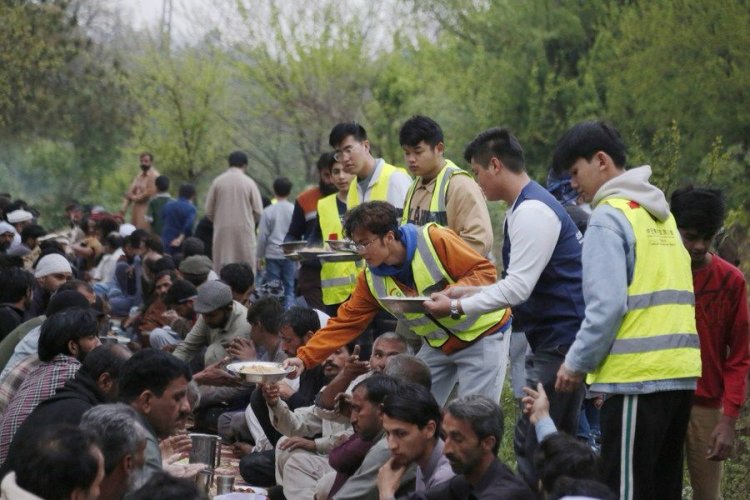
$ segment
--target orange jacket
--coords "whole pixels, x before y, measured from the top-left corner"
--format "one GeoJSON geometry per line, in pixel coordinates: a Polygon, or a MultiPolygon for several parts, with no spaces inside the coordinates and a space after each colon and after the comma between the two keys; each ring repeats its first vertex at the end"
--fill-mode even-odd
{"type": "MultiPolygon", "coordinates": [[[[308,368],[318,365],[337,349],[353,340],[363,332],[380,309],[380,305],[372,295],[366,282],[364,270],[357,276],[357,282],[350,298],[339,307],[337,316],[329,319],[327,326],[317,331],[307,343],[298,349],[297,355],[308,368]]],[[[496,271],[494,265],[461,240],[452,230],[434,225],[430,230],[429,235],[438,256],[445,269],[456,282],[454,286],[476,286],[492,284],[496,281],[496,271]]],[[[405,295],[417,295],[415,290],[398,283],[405,295]]]]}

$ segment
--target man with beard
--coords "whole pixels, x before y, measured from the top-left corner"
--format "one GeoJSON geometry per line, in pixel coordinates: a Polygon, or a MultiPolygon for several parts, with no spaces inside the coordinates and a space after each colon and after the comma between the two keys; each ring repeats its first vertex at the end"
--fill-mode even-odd
{"type": "Polygon", "coordinates": [[[138,474],[139,481],[144,482],[155,472],[162,470],[162,459],[159,441],[172,435],[179,429],[184,428],[190,411],[187,395],[188,384],[192,378],[189,367],[184,362],[170,354],[152,349],[144,349],[134,354],[125,364],[120,382],[120,400],[137,411],[140,422],[147,431],[144,463],[138,474]]]}
{"type": "Polygon", "coordinates": [[[462,500],[476,499],[487,500],[491,499],[534,500],[535,496],[522,479],[517,476],[497,458],[503,431],[503,416],[501,408],[494,402],[480,395],[470,395],[453,401],[448,405],[441,425],[445,436],[444,453],[456,475],[448,481],[425,492],[415,492],[409,495],[409,499],[462,500]]]}
{"type": "MultiPolygon", "coordinates": [[[[320,230],[318,215],[318,201],[323,198],[336,192],[337,190],[333,183],[331,172],[332,167],[336,162],[331,153],[323,153],[319,158],[316,165],[319,175],[319,181],[318,186],[312,187],[299,194],[295,201],[291,222],[284,241],[296,241],[305,240],[308,246],[320,246],[323,242],[323,236],[320,230]]],[[[320,277],[321,263],[317,259],[301,261],[297,279],[299,295],[303,297],[307,306],[321,310],[326,310],[323,302],[320,277]]]]}
{"type": "Polygon", "coordinates": [[[425,492],[446,481],[454,476],[450,463],[443,453],[444,442],[439,436],[440,408],[429,390],[416,384],[405,381],[397,394],[386,396],[383,405],[383,426],[392,456],[380,469],[378,476],[378,487],[380,498],[394,497],[403,474],[411,464],[417,463],[415,492],[425,492]]]}
{"type": "Polygon", "coordinates": [[[54,314],[47,318],[42,326],[38,347],[39,359],[43,362],[24,381],[15,395],[11,400],[0,422],[0,462],[5,462],[11,441],[17,430],[26,418],[40,403],[53,395],[57,389],[63,386],[66,380],[74,377],[86,355],[101,344],[98,335],[99,326],[95,313],[90,309],[75,308],[54,314]]]}
{"type": "Polygon", "coordinates": [[[105,475],[100,485],[100,499],[120,500],[127,494],[137,489],[140,485],[138,481],[137,471],[143,466],[145,458],[146,436],[147,431],[138,419],[138,415],[134,409],[124,404],[107,404],[94,407],[84,414],[80,423],[80,428],[90,431],[98,437],[102,453],[104,457],[104,469],[105,475]]]}
{"type": "Polygon", "coordinates": [[[25,446],[32,435],[48,427],[61,424],[79,425],[83,414],[96,405],[116,401],[118,394],[120,372],[125,362],[131,355],[130,351],[118,344],[106,344],[95,349],[88,354],[73,378],[67,380],[63,386],[53,396],[39,404],[24,421],[15,434],[10,446],[7,460],[0,472],[0,476],[15,466],[14,462],[19,447],[25,446]]]}
{"type": "Polygon", "coordinates": [[[44,313],[51,297],[61,285],[68,281],[72,278],[72,268],[68,260],[62,255],[54,253],[43,256],[38,262],[34,270],[34,275],[36,282],[33,292],[32,303],[29,310],[29,317],[37,316],[44,313]]]}
{"type": "Polygon", "coordinates": [[[165,302],[165,298],[170,288],[177,279],[176,273],[172,270],[162,270],[154,277],[154,290],[155,298],[143,313],[143,318],[138,328],[144,340],[148,340],[152,331],[157,328],[167,325],[167,323],[163,316],[167,309],[165,302]]]}
{"type": "MultiPolygon", "coordinates": [[[[264,397],[274,428],[284,435],[277,443],[275,455],[275,467],[276,483],[283,486],[285,496],[289,498],[309,498],[313,496],[317,481],[324,475],[332,470],[328,465],[328,453],[340,437],[348,435],[349,425],[325,419],[319,413],[316,405],[298,407],[292,411],[286,403],[279,396],[278,384],[269,384],[262,387],[264,397]]],[[[322,366],[325,378],[328,383],[343,370],[351,351],[351,346],[344,346],[328,357],[322,366]]]]}
{"type": "Polygon", "coordinates": [[[15,228],[9,223],[4,221],[0,221],[0,254],[6,254],[12,243],[16,233],[15,228]]]}
{"type": "Polygon", "coordinates": [[[0,292],[0,341],[9,333],[28,318],[27,311],[31,303],[31,299],[34,281],[33,277],[29,272],[15,267],[0,270],[0,283],[4,284],[0,292]]]}
{"type": "Polygon", "coordinates": [[[155,181],[159,174],[152,166],[153,160],[153,155],[148,152],[144,152],[139,155],[140,163],[141,173],[135,176],[128,190],[124,196],[120,214],[123,218],[128,208],[132,204],[132,209],[131,220],[132,224],[141,229],[149,230],[150,226],[146,218],[146,214],[149,202],[152,196],[156,194],[156,188],[155,181]]]}
{"type": "MultiPolygon", "coordinates": [[[[250,328],[246,320],[247,308],[233,299],[231,288],[223,282],[217,281],[208,281],[199,287],[193,310],[200,315],[195,324],[184,340],[174,351],[174,355],[178,358],[188,362],[205,347],[204,363],[207,367],[220,361],[227,355],[225,347],[229,345],[233,338],[238,337],[249,338],[250,328]]],[[[195,382],[204,383],[207,381],[197,378],[195,382]]]]}
{"type": "MultiPolygon", "coordinates": [[[[378,499],[376,480],[379,469],[391,458],[383,427],[382,412],[382,404],[387,397],[398,393],[402,389],[398,379],[385,375],[376,375],[366,379],[353,389],[350,405],[351,409],[350,420],[354,433],[349,439],[330,451],[329,462],[336,474],[333,484],[328,492],[328,497],[336,500],[351,499],[378,499]]],[[[414,468],[405,471],[400,480],[401,488],[411,483],[414,478],[414,468]]],[[[326,477],[318,485],[318,494],[326,485],[326,477]]]]}

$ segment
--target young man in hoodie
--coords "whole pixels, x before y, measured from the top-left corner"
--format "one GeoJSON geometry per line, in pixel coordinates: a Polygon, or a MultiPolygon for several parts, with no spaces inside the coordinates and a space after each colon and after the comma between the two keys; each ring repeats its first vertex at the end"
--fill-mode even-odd
{"type": "Polygon", "coordinates": [[[682,450],[691,408],[692,398],[701,369],[690,261],[663,192],[648,182],[651,172],[649,165],[625,171],[626,151],[619,133],[607,122],[584,122],[573,127],[558,141],[553,158],[555,172],[570,172],[572,187],[594,207],[583,244],[583,288],[586,307],[584,320],[557,376],[556,391],[576,390],[586,373],[592,391],[607,395],[601,414],[603,480],[623,499],[652,499],[681,498],[683,466],[682,450]]]}
{"type": "Polygon", "coordinates": [[[424,340],[418,355],[429,367],[432,377],[432,392],[440,405],[444,405],[455,383],[459,381],[459,396],[478,393],[497,401],[503,384],[499,364],[504,334],[510,327],[510,310],[499,308],[483,315],[457,314],[443,319],[421,313],[404,313],[388,299],[428,295],[451,286],[476,286],[494,283],[496,276],[494,265],[481,256],[453,232],[434,223],[419,227],[409,224],[399,226],[396,207],[384,201],[371,201],[358,206],[348,212],[343,232],[355,242],[357,251],[364,257],[367,267],[359,276],[351,296],[339,309],[338,313],[303,346],[297,349],[297,357],[286,360],[287,365],[295,366],[298,372],[320,364],[334,351],[358,337],[380,310],[385,309],[407,325],[412,331],[424,340]]]}

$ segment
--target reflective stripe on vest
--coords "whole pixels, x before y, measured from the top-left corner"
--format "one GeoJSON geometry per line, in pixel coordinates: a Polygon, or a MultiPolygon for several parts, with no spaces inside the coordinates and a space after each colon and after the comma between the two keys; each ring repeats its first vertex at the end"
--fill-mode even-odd
{"type": "MultiPolygon", "coordinates": [[[[358,189],[358,178],[355,177],[351,182],[347,196],[347,210],[350,210],[365,201],[388,201],[388,191],[390,183],[390,178],[398,168],[383,161],[376,178],[371,179],[368,189],[372,187],[370,191],[370,196],[365,200],[360,200],[358,189]]],[[[365,190],[363,197],[368,193],[365,190]]]]}
{"type": "Polygon", "coordinates": [[[468,175],[468,173],[458,167],[451,160],[446,160],[446,166],[439,172],[435,182],[435,187],[432,194],[429,207],[429,211],[421,211],[419,220],[411,220],[411,202],[414,194],[417,188],[422,181],[421,177],[415,178],[410,187],[405,200],[405,205],[402,217],[402,224],[411,223],[418,225],[423,225],[432,222],[434,222],[442,226],[448,226],[446,203],[446,197],[450,179],[455,175],[468,175]]]}
{"type": "Polygon", "coordinates": [[[701,374],[699,342],[696,328],[692,276],[689,256],[683,245],[673,217],[662,222],[654,219],[648,212],[636,203],[621,199],[608,199],[601,202],[620,210],[628,220],[634,232],[637,252],[632,282],[628,287],[627,311],[608,354],[597,369],[586,377],[588,383],[616,384],[697,377],[701,374]]]}
{"type": "MultiPolygon", "coordinates": [[[[466,342],[472,341],[502,320],[505,314],[505,308],[477,316],[464,315],[456,321],[448,317],[437,318],[421,313],[413,313],[401,314],[390,309],[379,299],[389,296],[402,296],[403,292],[394,280],[388,276],[379,276],[372,273],[368,267],[365,271],[368,286],[372,295],[377,299],[381,306],[402,321],[416,334],[425,338],[432,347],[439,348],[453,335],[466,342]]],[[[417,248],[411,263],[416,288],[419,295],[426,295],[438,291],[455,282],[445,270],[437,255],[429,235],[430,228],[435,225],[437,230],[443,230],[432,223],[418,229],[417,234],[417,248]]]]}
{"type": "MultiPolygon", "coordinates": [[[[328,305],[341,304],[351,295],[356,283],[356,277],[360,270],[355,262],[322,262],[320,274],[323,304],[328,305]]],[[[328,239],[330,234],[336,234],[338,238],[343,239],[343,230],[337,204],[337,194],[333,194],[318,200],[317,210],[321,231],[324,239],[328,239]]]]}

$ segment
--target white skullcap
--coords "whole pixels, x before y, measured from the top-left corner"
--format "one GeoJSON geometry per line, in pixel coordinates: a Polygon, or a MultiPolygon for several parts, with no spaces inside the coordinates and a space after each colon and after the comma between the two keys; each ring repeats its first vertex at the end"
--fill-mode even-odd
{"type": "Polygon", "coordinates": [[[59,254],[48,254],[40,259],[36,267],[34,277],[39,278],[53,274],[62,273],[72,273],[72,269],[68,260],[63,256],[59,254]]]}
{"type": "Polygon", "coordinates": [[[7,214],[7,220],[12,224],[20,223],[21,222],[30,221],[34,218],[32,213],[22,209],[18,209],[7,214]]]}
{"type": "Polygon", "coordinates": [[[16,234],[16,230],[15,229],[12,225],[7,222],[3,221],[0,221],[0,234],[10,233],[15,234],[16,234]]]}
{"type": "Polygon", "coordinates": [[[133,224],[127,223],[125,223],[121,225],[120,224],[119,231],[120,236],[124,238],[132,234],[136,229],[136,228],[133,224]]]}

